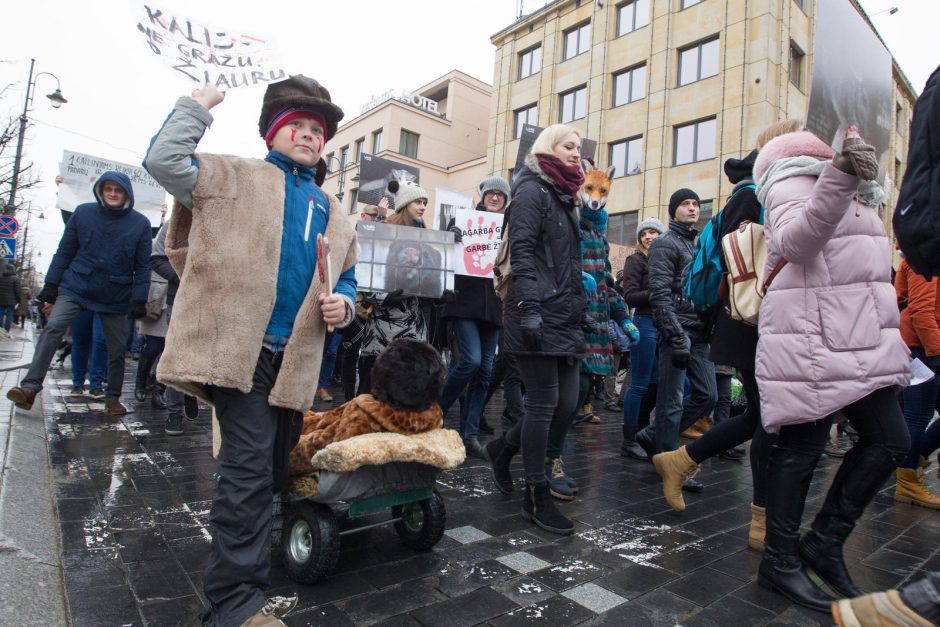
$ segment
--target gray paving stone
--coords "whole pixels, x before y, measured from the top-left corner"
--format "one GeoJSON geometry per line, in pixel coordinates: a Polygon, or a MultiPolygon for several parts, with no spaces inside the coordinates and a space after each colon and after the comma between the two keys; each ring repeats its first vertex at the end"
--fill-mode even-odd
{"type": "Polygon", "coordinates": [[[519,552],[497,557],[496,560],[521,573],[526,574],[548,567],[552,564],[525,552],[519,552]]]}
{"type": "Polygon", "coordinates": [[[475,527],[469,525],[446,530],[444,534],[463,544],[467,544],[491,538],[491,535],[475,527]]]}
{"type": "Polygon", "coordinates": [[[563,592],[562,595],[596,613],[602,613],[610,610],[627,601],[623,597],[593,583],[589,582],[563,592]]]}

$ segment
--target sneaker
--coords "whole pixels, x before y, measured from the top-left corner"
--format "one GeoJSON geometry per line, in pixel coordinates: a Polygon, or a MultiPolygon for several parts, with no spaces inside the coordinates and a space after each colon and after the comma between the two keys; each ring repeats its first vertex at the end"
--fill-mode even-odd
{"type": "Polygon", "coordinates": [[[322,387],[318,389],[316,397],[323,402],[333,402],[333,397],[330,392],[326,387],[322,387]]]}
{"type": "Polygon", "coordinates": [[[568,482],[564,470],[563,463],[560,457],[553,459],[547,459],[545,465],[545,473],[548,480],[550,495],[561,500],[569,501],[574,498],[574,492],[568,482]]]}
{"type": "Polygon", "coordinates": [[[189,395],[185,395],[184,400],[184,415],[189,420],[194,420],[198,417],[199,409],[198,401],[196,397],[189,395]]]}
{"type": "Polygon", "coordinates": [[[119,399],[106,400],[105,407],[106,414],[113,416],[122,416],[127,414],[128,412],[127,408],[121,403],[119,399]]]}
{"type": "Polygon", "coordinates": [[[105,393],[103,389],[99,388],[94,388],[89,391],[88,395],[93,399],[102,399],[105,397],[105,393]]]}
{"type": "Polygon", "coordinates": [[[28,387],[12,387],[7,393],[7,398],[14,403],[15,407],[29,411],[33,405],[38,392],[36,389],[28,387]]]}
{"type": "Polygon", "coordinates": [[[601,418],[596,414],[592,414],[592,415],[588,421],[592,424],[598,424],[601,422],[601,418]]]}
{"type": "Polygon", "coordinates": [[[69,394],[71,396],[84,396],[84,386],[74,386],[70,389],[69,394]]]}
{"type": "Polygon", "coordinates": [[[165,423],[165,434],[173,436],[181,435],[184,433],[183,426],[183,415],[178,413],[170,413],[167,417],[165,423]]]}
{"type": "Polygon", "coordinates": [[[746,455],[746,449],[742,446],[738,446],[724,451],[718,454],[719,457],[733,461],[742,462],[746,455]]]}

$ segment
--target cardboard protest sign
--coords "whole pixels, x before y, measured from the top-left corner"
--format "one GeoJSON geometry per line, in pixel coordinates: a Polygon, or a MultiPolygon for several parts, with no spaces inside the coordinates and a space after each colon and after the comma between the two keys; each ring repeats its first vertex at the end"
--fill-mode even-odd
{"type": "Polygon", "coordinates": [[[148,217],[152,226],[159,226],[162,219],[162,206],[165,202],[166,192],[150,175],[144,168],[81,153],[65,150],[60,167],[62,182],[58,185],[56,207],[67,212],[72,212],[78,204],[96,201],[93,191],[93,187],[99,176],[107,171],[115,171],[125,174],[130,178],[134,194],[134,208],[148,217]]]}
{"type": "Polygon", "coordinates": [[[359,290],[371,292],[389,292],[399,289],[406,295],[440,298],[445,288],[453,291],[454,277],[453,266],[454,246],[452,233],[430,229],[360,221],[356,224],[357,236],[361,251],[356,266],[356,277],[359,290]]]}
{"type": "Polygon", "coordinates": [[[852,124],[858,125],[861,136],[875,148],[881,167],[880,181],[883,177],[888,156],[893,108],[893,85],[891,56],[877,36],[851,3],[845,0],[816,3],[815,40],[812,83],[806,128],[834,148],[840,151],[845,129],[852,124]]]}
{"type": "MultiPolygon", "coordinates": [[[[524,164],[524,159],[531,149],[537,137],[544,129],[535,125],[525,124],[522,129],[517,154],[516,162],[514,166],[514,175],[520,171],[524,164]]],[[[585,158],[588,158],[593,160],[597,145],[596,141],[582,137],[581,155],[585,158]]]]}
{"type": "Polygon", "coordinates": [[[395,195],[387,191],[388,184],[394,179],[400,182],[413,182],[419,184],[419,169],[412,165],[402,163],[368,154],[362,154],[360,158],[360,168],[359,172],[360,184],[357,201],[369,205],[375,205],[384,194],[393,199],[395,195]]]}
{"type": "Polygon", "coordinates": [[[275,46],[270,38],[237,30],[225,29],[193,21],[181,14],[156,4],[133,5],[135,17],[139,18],[135,28],[143,37],[150,51],[163,63],[183,77],[198,85],[210,83],[224,90],[257,85],[287,78],[275,46]]]}
{"type": "Polygon", "coordinates": [[[618,272],[623,270],[626,259],[635,252],[635,247],[631,246],[627,246],[611,243],[609,245],[609,260],[611,264],[611,274],[615,279],[618,272]]]}
{"type": "Polygon", "coordinates": [[[456,219],[456,214],[459,209],[473,209],[473,201],[472,196],[447,188],[441,187],[435,188],[435,204],[436,228],[442,230],[446,230],[451,221],[456,219]]]}
{"type": "Polygon", "coordinates": [[[504,215],[490,212],[461,209],[456,211],[456,225],[460,227],[462,234],[462,241],[456,245],[457,253],[455,257],[455,274],[466,276],[492,278],[496,255],[500,245],[503,226],[504,215]]]}

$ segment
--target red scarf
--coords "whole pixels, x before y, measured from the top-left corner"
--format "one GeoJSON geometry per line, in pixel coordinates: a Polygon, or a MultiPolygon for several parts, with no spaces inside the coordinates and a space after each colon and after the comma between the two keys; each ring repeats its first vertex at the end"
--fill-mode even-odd
{"type": "Polygon", "coordinates": [[[584,182],[584,176],[580,167],[576,165],[568,165],[564,163],[558,158],[551,155],[537,155],[537,159],[542,171],[550,177],[558,186],[562,190],[568,192],[572,199],[576,199],[579,191],[584,182]]]}

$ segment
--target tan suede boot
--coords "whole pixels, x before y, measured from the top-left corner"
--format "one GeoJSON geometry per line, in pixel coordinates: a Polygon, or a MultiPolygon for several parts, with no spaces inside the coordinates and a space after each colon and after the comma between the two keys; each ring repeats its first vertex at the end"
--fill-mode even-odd
{"type": "Polygon", "coordinates": [[[752,514],[752,519],[750,524],[748,540],[748,546],[756,551],[763,552],[764,548],[764,540],[766,532],[766,511],[764,507],[757,506],[752,502],[750,506],[752,514]]]}
{"type": "Polygon", "coordinates": [[[932,509],[940,509],[940,497],[931,491],[924,482],[923,469],[919,467],[915,469],[905,468],[897,468],[896,473],[897,484],[894,497],[896,501],[913,504],[932,509]]]}
{"type": "Polygon", "coordinates": [[[710,430],[712,426],[712,417],[703,417],[698,420],[687,429],[680,434],[680,437],[694,440],[699,438],[710,430]]]}
{"type": "Polygon", "coordinates": [[[832,603],[832,616],[838,626],[845,627],[929,627],[933,624],[905,604],[897,590],[890,590],[885,592],[877,592],[850,599],[843,599],[832,603]]]}
{"type": "Polygon", "coordinates": [[[663,479],[663,493],[670,506],[676,511],[684,511],[685,503],[682,494],[682,487],[686,479],[696,474],[699,467],[689,456],[684,445],[677,450],[658,454],[653,457],[653,463],[656,470],[663,479]]]}

